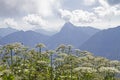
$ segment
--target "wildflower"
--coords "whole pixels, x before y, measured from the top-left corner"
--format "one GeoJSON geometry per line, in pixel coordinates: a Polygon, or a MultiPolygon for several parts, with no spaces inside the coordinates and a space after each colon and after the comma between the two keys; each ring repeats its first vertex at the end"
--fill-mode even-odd
{"type": "Polygon", "coordinates": [[[80,72],[79,71],[83,73],[95,73],[97,70],[93,68],[87,67],[79,67],[77,68],[76,68],[72,71],[76,72],[80,72]]]}
{"type": "Polygon", "coordinates": [[[120,63],[120,61],[116,60],[110,61],[110,64],[113,65],[119,65],[120,63]]]}
{"type": "Polygon", "coordinates": [[[55,61],[58,62],[63,62],[64,60],[60,58],[56,58],[55,61]]]}
{"type": "Polygon", "coordinates": [[[37,61],[38,64],[43,65],[47,65],[47,62],[45,61],[37,61]]]}
{"type": "Polygon", "coordinates": [[[65,53],[61,53],[57,55],[60,57],[66,57],[68,55],[65,53]]]}
{"type": "Polygon", "coordinates": [[[105,72],[114,73],[120,73],[120,71],[114,67],[103,67],[99,68],[100,73],[101,72],[105,72]]]}

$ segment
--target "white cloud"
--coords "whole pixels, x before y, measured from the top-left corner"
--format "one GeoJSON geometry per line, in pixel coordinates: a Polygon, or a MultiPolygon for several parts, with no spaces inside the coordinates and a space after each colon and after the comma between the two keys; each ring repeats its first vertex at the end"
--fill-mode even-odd
{"type": "Polygon", "coordinates": [[[91,23],[95,21],[96,21],[97,18],[95,14],[91,12],[80,10],[75,10],[73,11],[72,12],[73,16],[71,20],[72,21],[83,23],[91,23]]]}
{"type": "Polygon", "coordinates": [[[81,24],[87,23],[91,23],[97,20],[97,18],[95,14],[94,13],[82,10],[75,10],[71,11],[67,10],[62,10],[61,8],[60,13],[61,11],[61,16],[65,21],[68,20],[73,23],[83,23],[81,24]]]}
{"type": "Polygon", "coordinates": [[[114,5],[116,6],[112,6],[111,9],[112,10],[114,11],[115,15],[116,16],[120,16],[120,5],[114,5]]]}
{"type": "Polygon", "coordinates": [[[107,2],[111,5],[115,5],[120,4],[120,0],[107,0],[107,2]]]}
{"type": "Polygon", "coordinates": [[[27,14],[41,14],[41,16],[47,17],[53,15],[54,15],[54,11],[55,11],[59,10],[57,9],[60,8],[61,4],[60,4],[62,0],[8,0],[10,1],[6,0],[0,0],[0,7],[1,13],[0,11],[0,16],[5,17],[12,17],[17,16],[17,17],[26,15],[27,14]]]}
{"type": "Polygon", "coordinates": [[[60,0],[37,0],[38,2],[37,7],[38,5],[38,13],[45,17],[52,16],[54,15],[54,11],[58,10],[60,8],[61,4],[60,5],[60,0]]]}
{"type": "Polygon", "coordinates": [[[98,0],[101,5],[102,6],[107,8],[110,7],[106,0],[98,0]]]}
{"type": "Polygon", "coordinates": [[[5,24],[9,27],[14,27],[18,26],[17,22],[12,18],[8,18],[4,20],[4,24],[5,24]]]}
{"type": "Polygon", "coordinates": [[[31,0],[8,0],[10,1],[6,0],[0,0],[0,11],[1,9],[0,16],[7,18],[5,17],[17,17],[30,13],[35,13],[37,11],[36,2],[37,1],[31,0]]]}
{"type": "Polygon", "coordinates": [[[119,5],[115,5],[111,6],[106,2],[108,1],[103,0],[99,0],[99,3],[102,5],[95,8],[93,8],[95,13],[100,17],[103,18],[107,18],[113,16],[113,17],[118,16],[120,15],[120,7],[119,9],[120,6],[119,5]]]}
{"type": "Polygon", "coordinates": [[[32,25],[38,26],[42,26],[40,27],[45,26],[47,25],[45,20],[43,19],[42,18],[40,15],[36,14],[30,14],[27,16],[23,17],[23,20],[32,25]]]}
{"type": "Polygon", "coordinates": [[[73,24],[80,23],[80,25],[85,24],[89,25],[89,27],[92,23],[92,26],[104,26],[101,28],[105,28],[106,26],[106,25],[110,24],[110,22],[107,23],[107,20],[111,18],[111,17],[114,18],[111,22],[111,24],[115,24],[112,26],[119,25],[120,17],[120,5],[117,0],[115,0],[114,5],[110,5],[114,2],[112,0],[108,2],[108,0],[75,0],[77,1],[69,0],[8,0],[0,0],[0,18],[1,16],[0,23],[1,26],[3,20],[6,25],[16,29],[23,30],[30,30],[34,28],[36,29],[40,29],[41,28],[48,31],[59,31],[63,24],[68,21],[72,22],[73,24]],[[100,18],[101,19],[101,23],[99,22],[100,18]],[[60,17],[58,13],[60,13],[61,17],[60,17]],[[99,24],[103,24],[101,25],[99,24]],[[64,3],[65,2],[67,3],[64,3]],[[9,17],[11,18],[8,18],[9,17]],[[28,23],[25,23],[26,22],[28,23]]]}
{"type": "Polygon", "coordinates": [[[49,16],[53,14],[52,9],[52,5],[50,1],[46,0],[39,0],[38,7],[40,8],[38,9],[40,14],[44,16],[49,16]]]}
{"type": "Polygon", "coordinates": [[[71,11],[67,10],[60,9],[59,11],[62,19],[63,19],[67,22],[72,18],[72,14],[71,11]]]}
{"type": "Polygon", "coordinates": [[[25,30],[23,31],[30,30],[34,27],[32,26],[31,26],[27,24],[25,24],[24,21],[23,23],[21,19],[20,22],[13,19],[15,18],[7,18],[2,21],[4,22],[1,22],[1,26],[5,28],[8,27],[10,27],[14,29],[21,30],[25,30]]]}
{"type": "Polygon", "coordinates": [[[114,15],[114,11],[104,7],[97,7],[95,8],[94,9],[96,14],[100,17],[104,17],[110,15],[114,15]]]}
{"type": "Polygon", "coordinates": [[[84,4],[88,6],[93,6],[91,5],[95,4],[96,0],[84,0],[84,4]]]}
{"type": "Polygon", "coordinates": [[[59,29],[63,22],[58,16],[58,14],[57,14],[59,9],[61,6],[61,4],[62,0],[36,0],[37,11],[34,15],[34,13],[32,14],[28,14],[28,16],[25,16],[23,19],[23,21],[25,21],[30,24],[34,26],[34,29],[43,29],[49,31],[59,31],[59,29]]]}
{"type": "Polygon", "coordinates": [[[42,17],[41,15],[37,14],[30,14],[27,16],[23,17],[23,22],[27,22],[28,24],[29,26],[29,24],[32,25],[34,30],[37,29],[43,29],[47,31],[54,31],[52,32],[56,31],[59,31],[59,29],[63,22],[61,22],[63,21],[58,18],[47,19],[42,17]]]}

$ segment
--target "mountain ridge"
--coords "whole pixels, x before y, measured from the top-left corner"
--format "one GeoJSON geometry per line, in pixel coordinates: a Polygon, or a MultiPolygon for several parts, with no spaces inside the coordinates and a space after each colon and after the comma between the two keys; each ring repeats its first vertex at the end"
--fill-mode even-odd
{"type": "Polygon", "coordinates": [[[0,36],[3,37],[8,36],[6,35],[19,31],[17,30],[9,27],[7,28],[0,28],[0,36]]]}
{"type": "MultiPolygon", "coordinates": [[[[90,37],[93,36],[91,34],[87,34],[90,32],[86,33],[84,29],[83,31],[84,28],[74,26],[74,25],[70,23],[68,23],[64,24],[64,25],[60,31],[60,32],[57,33],[50,38],[47,43],[52,43],[47,46],[52,47],[53,47],[53,48],[59,45],[60,44],[70,44],[76,47],[78,47],[80,45],[90,37]]],[[[92,32],[91,33],[93,34],[94,32],[94,34],[99,31],[99,30],[96,29],[94,30],[92,28],[88,29],[90,30],[90,29],[94,31],[92,32]]]]}
{"type": "Polygon", "coordinates": [[[34,47],[33,46],[38,43],[43,43],[50,37],[39,33],[37,33],[33,31],[17,31],[19,32],[15,32],[10,34],[6,36],[1,39],[0,40],[0,44],[4,45],[4,44],[16,42],[20,42],[28,46],[34,47]]]}
{"type": "Polygon", "coordinates": [[[80,46],[80,49],[85,50],[87,50],[95,54],[95,55],[102,56],[112,59],[119,59],[120,55],[120,44],[119,46],[120,42],[120,35],[119,37],[120,31],[120,26],[118,26],[118,27],[106,29],[99,32],[94,35],[84,43],[80,46]]]}

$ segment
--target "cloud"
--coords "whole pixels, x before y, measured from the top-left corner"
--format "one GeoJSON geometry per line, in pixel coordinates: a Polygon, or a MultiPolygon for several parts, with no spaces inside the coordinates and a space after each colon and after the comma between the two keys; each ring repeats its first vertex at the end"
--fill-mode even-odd
{"type": "Polygon", "coordinates": [[[67,20],[68,22],[68,20],[73,23],[75,22],[76,23],[84,23],[82,24],[87,23],[91,23],[97,20],[97,18],[95,14],[94,13],[82,10],[75,10],[71,11],[67,10],[62,10],[61,8],[60,13],[61,11],[61,17],[66,21],[67,20]]]}
{"type": "Polygon", "coordinates": [[[62,26],[63,21],[61,19],[54,17],[56,18],[52,17],[52,19],[47,19],[42,17],[41,15],[37,14],[30,14],[28,15],[24,17],[23,16],[23,20],[22,18],[23,22],[26,22],[29,26],[29,24],[34,27],[31,29],[35,29],[33,30],[38,29],[42,29],[46,31],[50,31],[54,32],[55,31],[59,31],[61,24],[62,26]]]}
{"type": "Polygon", "coordinates": [[[106,0],[99,0],[97,1],[101,4],[100,5],[106,8],[110,7],[106,0]]]}
{"type": "Polygon", "coordinates": [[[120,15],[120,7],[119,9],[120,5],[112,5],[114,6],[109,5],[107,1],[103,0],[99,0],[99,2],[101,5],[95,8],[93,8],[95,13],[100,17],[102,18],[106,18],[107,16],[107,18],[113,16],[113,17],[118,16],[120,15]]]}
{"type": "MultiPolygon", "coordinates": [[[[50,29],[55,30],[53,29],[58,30],[55,28],[57,28],[63,23],[61,19],[60,19],[58,15],[58,11],[61,6],[61,2],[64,0],[8,0],[10,1],[6,0],[0,0],[0,14],[1,20],[7,19],[8,18],[12,19],[11,22],[16,22],[18,26],[14,27],[20,30],[22,29],[23,31],[24,29],[27,30],[33,28],[42,28],[48,30],[52,30],[50,29]],[[54,29],[51,28],[55,27],[54,28],[54,29]],[[24,16],[24,21],[23,19],[24,16]],[[28,23],[25,23],[26,22],[28,23]]],[[[11,21],[6,21],[9,22],[11,21]]]]}
{"type": "Polygon", "coordinates": [[[107,22],[107,19],[114,18],[112,22],[114,24],[119,24],[120,18],[120,0],[8,0],[0,0],[0,27],[2,23],[3,20],[4,22],[4,24],[8,26],[8,25],[12,27],[13,28],[21,30],[30,30],[34,28],[38,29],[43,28],[41,29],[52,31],[56,31],[60,30],[60,29],[64,23],[69,21],[73,23],[80,23],[80,25],[85,24],[89,25],[92,24],[97,24],[94,26],[99,26],[100,23],[96,21],[102,20],[101,23],[102,23],[104,27],[106,27],[105,22],[107,22]],[[60,16],[59,14],[60,12],[60,16]]]}
{"type": "Polygon", "coordinates": [[[94,8],[96,14],[100,17],[104,17],[110,15],[108,16],[113,15],[114,15],[114,11],[104,7],[99,6],[101,7],[98,7],[94,8]]]}
{"type": "Polygon", "coordinates": [[[62,4],[62,9],[72,10],[81,9],[85,10],[89,10],[93,7],[96,7],[98,4],[98,0],[63,0],[64,2],[62,4]]]}
{"type": "Polygon", "coordinates": [[[4,22],[1,22],[1,26],[4,27],[10,27],[14,29],[26,31],[27,30],[32,30],[33,26],[31,26],[27,24],[25,24],[21,19],[20,22],[16,20],[13,18],[6,18],[2,21],[4,22]]]}
{"type": "Polygon", "coordinates": [[[32,25],[39,26],[46,26],[46,21],[42,19],[42,17],[40,15],[36,14],[30,14],[27,16],[23,17],[23,20],[28,23],[32,25]]]}
{"type": "Polygon", "coordinates": [[[38,4],[37,5],[38,9],[38,13],[45,17],[51,16],[55,15],[55,12],[58,11],[58,10],[61,6],[61,4],[60,4],[62,0],[38,0],[38,4]]]}
{"type": "Polygon", "coordinates": [[[91,23],[95,21],[97,19],[95,14],[91,12],[80,10],[76,10],[72,11],[73,16],[72,20],[77,22],[84,23],[91,23]]]}
{"type": "Polygon", "coordinates": [[[3,17],[15,17],[24,16],[28,14],[38,14],[38,13],[42,15],[43,16],[49,16],[54,15],[54,11],[58,10],[56,9],[59,8],[61,4],[60,5],[61,0],[8,0],[10,1],[6,0],[0,0],[0,16],[3,17]]]}
{"type": "Polygon", "coordinates": [[[31,13],[35,11],[36,9],[35,2],[32,1],[34,0],[8,0],[10,1],[6,0],[0,0],[0,16],[3,17],[16,17],[24,15],[28,13],[31,13]]]}
{"type": "Polygon", "coordinates": [[[69,10],[65,10],[61,9],[59,11],[62,19],[63,19],[67,22],[72,18],[72,14],[69,10]]]}
{"type": "Polygon", "coordinates": [[[107,2],[111,5],[113,5],[120,4],[120,0],[107,0],[107,2]]]}
{"type": "MultiPolygon", "coordinates": [[[[83,4],[77,8],[80,8],[78,9],[73,9],[69,8],[71,9],[67,8],[65,10],[65,6],[64,8],[60,10],[61,16],[61,18],[65,20],[65,21],[69,21],[75,25],[82,26],[80,25],[87,26],[95,26],[99,28],[106,28],[111,27],[116,25],[117,26],[119,25],[120,17],[120,5],[118,4],[111,5],[107,0],[93,0],[93,1],[91,0],[90,2],[88,1],[90,0],[84,0],[84,6],[83,4]],[[89,6],[86,10],[86,7],[85,6],[89,6]],[[86,2],[89,2],[88,5],[86,2]],[[80,24],[77,24],[78,23],[80,24]],[[103,25],[100,25],[101,24],[103,25]]],[[[76,6],[78,5],[73,5],[76,6]]]]}
{"type": "Polygon", "coordinates": [[[95,4],[96,0],[84,0],[84,4],[88,6],[93,6],[91,5],[95,4]]]}
{"type": "Polygon", "coordinates": [[[8,18],[4,20],[4,24],[5,24],[9,27],[14,27],[18,26],[17,22],[12,18],[8,18]]]}

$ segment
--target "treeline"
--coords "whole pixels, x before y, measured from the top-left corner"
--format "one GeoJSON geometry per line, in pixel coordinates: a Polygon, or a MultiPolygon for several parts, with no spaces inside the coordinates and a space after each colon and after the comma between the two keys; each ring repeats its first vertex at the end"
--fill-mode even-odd
{"type": "Polygon", "coordinates": [[[91,53],[86,51],[82,51],[78,49],[74,49],[71,45],[66,45],[62,44],[58,46],[55,50],[47,50],[45,45],[41,43],[36,45],[34,49],[29,48],[20,43],[11,43],[13,44],[9,44],[2,46],[0,46],[0,80],[120,80],[119,76],[120,72],[120,62],[116,60],[110,60],[103,57],[97,57],[95,56],[91,53]]]}

